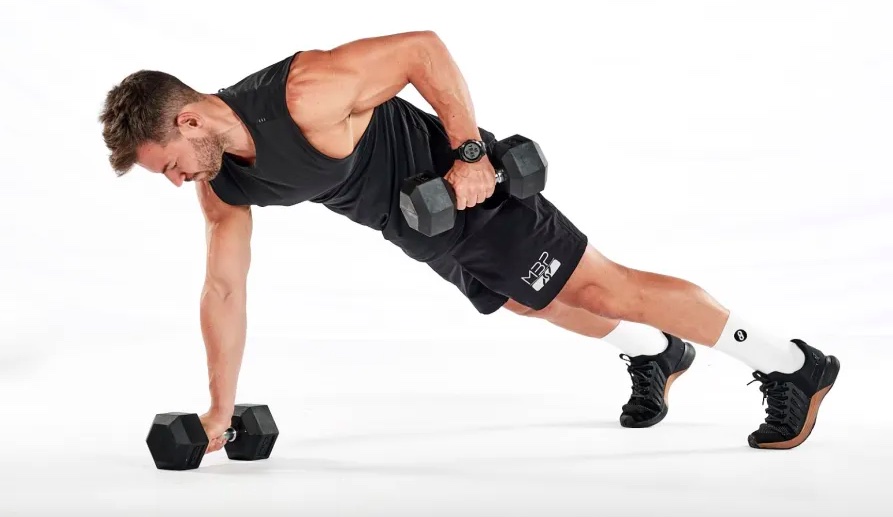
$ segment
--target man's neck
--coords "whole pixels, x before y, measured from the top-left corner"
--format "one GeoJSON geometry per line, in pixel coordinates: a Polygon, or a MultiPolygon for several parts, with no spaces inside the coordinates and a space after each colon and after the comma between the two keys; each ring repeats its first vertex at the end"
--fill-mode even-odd
{"type": "Polygon", "coordinates": [[[223,101],[214,95],[209,95],[207,100],[209,104],[210,120],[216,129],[215,131],[223,140],[225,144],[224,152],[243,159],[248,162],[253,162],[256,156],[256,148],[250,133],[238,115],[223,101]]]}

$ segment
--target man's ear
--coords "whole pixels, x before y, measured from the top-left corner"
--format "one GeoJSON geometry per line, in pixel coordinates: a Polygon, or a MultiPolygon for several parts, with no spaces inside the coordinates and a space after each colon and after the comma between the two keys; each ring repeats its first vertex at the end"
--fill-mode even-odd
{"type": "Polygon", "coordinates": [[[190,111],[184,111],[177,114],[176,122],[181,134],[187,135],[190,133],[202,128],[204,121],[202,117],[198,113],[190,111]]]}

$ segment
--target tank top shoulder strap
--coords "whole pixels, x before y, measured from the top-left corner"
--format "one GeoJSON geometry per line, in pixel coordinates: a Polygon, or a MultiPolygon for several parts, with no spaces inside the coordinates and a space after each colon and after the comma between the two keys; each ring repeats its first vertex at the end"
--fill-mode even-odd
{"type": "Polygon", "coordinates": [[[289,115],[285,98],[285,91],[291,63],[301,52],[299,51],[246,77],[236,83],[217,92],[217,96],[223,100],[239,115],[242,120],[250,129],[266,122],[270,119],[289,115]]]}

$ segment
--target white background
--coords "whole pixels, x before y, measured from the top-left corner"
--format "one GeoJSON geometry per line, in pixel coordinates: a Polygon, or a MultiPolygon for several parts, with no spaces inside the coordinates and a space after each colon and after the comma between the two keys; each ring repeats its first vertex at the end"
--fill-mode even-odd
{"type": "MultiPolygon", "coordinates": [[[[885,515],[893,423],[888,406],[893,274],[893,190],[889,185],[893,131],[893,7],[887,2],[767,1],[571,2],[134,2],[94,1],[0,3],[2,181],[0,192],[0,391],[6,414],[0,463],[0,515],[134,515],[413,515],[700,515],[885,515]],[[126,75],[141,68],[165,70],[204,92],[213,92],[300,49],[327,48],[361,37],[421,29],[434,29],[446,42],[471,88],[479,124],[501,137],[520,132],[540,142],[551,164],[546,195],[610,257],[627,265],[690,279],[733,310],[785,338],[799,337],[840,358],[844,368],[810,439],[799,449],[777,453],[748,449],[745,438],[764,417],[761,397],[745,366],[702,346],[694,367],[675,385],[669,418],[651,430],[622,430],[616,421],[630,385],[624,366],[610,345],[505,313],[480,317],[457,290],[373,233],[315,205],[256,210],[249,298],[249,335],[238,400],[270,404],[282,434],[270,461],[233,465],[219,453],[188,474],[156,471],[143,441],[155,412],[202,412],[208,405],[204,352],[198,324],[198,297],[203,276],[204,230],[192,187],[178,189],[138,168],[119,180],[109,168],[97,118],[105,93],[126,75]]],[[[400,95],[429,108],[410,86],[400,95]]]]}

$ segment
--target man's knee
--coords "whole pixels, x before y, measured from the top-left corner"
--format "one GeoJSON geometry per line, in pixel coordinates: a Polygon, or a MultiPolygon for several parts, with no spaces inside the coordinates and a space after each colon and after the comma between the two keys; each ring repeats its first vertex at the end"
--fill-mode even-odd
{"type": "Polygon", "coordinates": [[[597,253],[592,253],[589,257],[585,257],[557,298],[568,306],[580,308],[606,318],[630,321],[638,321],[643,291],[637,284],[638,281],[634,270],[608,260],[597,253]]]}
{"type": "Polygon", "coordinates": [[[569,305],[587,310],[589,312],[605,318],[618,320],[635,321],[635,306],[631,301],[629,296],[621,290],[609,290],[598,284],[590,284],[580,288],[573,293],[569,305]]]}

